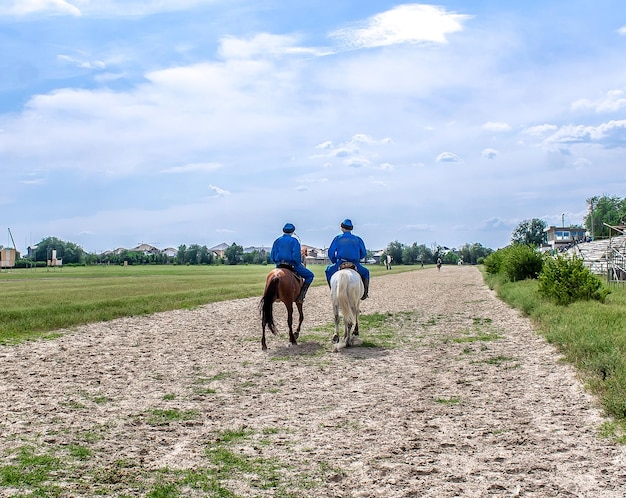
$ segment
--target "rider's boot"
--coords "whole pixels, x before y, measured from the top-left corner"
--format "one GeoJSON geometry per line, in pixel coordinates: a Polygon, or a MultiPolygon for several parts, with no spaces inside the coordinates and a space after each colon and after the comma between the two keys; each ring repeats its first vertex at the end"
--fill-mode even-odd
{"type": "Polygon", "coordinates": [[[303,302],[307,291],[310,285],[310,283],[304,282],[302,286],[301,290],[297,298],[296,297],[296,302],[303,302]]]}
{"type": "Polygon", "coordinates": [[[366,300],[364,299],[368,298],[368,292],[370,279],[368,278],[362,278],[362,279],[364,286],[364,293],[362,297],[361,296],[361,300],[366,300]]]}

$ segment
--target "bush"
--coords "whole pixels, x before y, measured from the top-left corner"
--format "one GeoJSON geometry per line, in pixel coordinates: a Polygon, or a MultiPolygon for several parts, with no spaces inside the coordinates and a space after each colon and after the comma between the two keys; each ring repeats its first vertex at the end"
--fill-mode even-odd
{"type": "Polygon", "coordinates": [[[542,270],[543,262],[543,258],[541,254],[536,251],[533,247],[521,244],[515,244],[508,247],[502,265],[502,270],[512,282],[528,279],[536,279],[542,270]]]}
{"type": "Polygon", "coordinates": [[[493,275],[500,273],[501,269],[502,263],[506,249],[501,249],[492,253],[484,259],[484,264],[485,270],[488,274],[493,275]]]}
{"type": "Polygon", "coordinates": [[[555,258],[546,260],[539,278],[538,292],[543,296],[561,305],[566,305],[578,300],[596,300],[602,302],[611,291],[605,287],[599,277],[591,273],[589,269],[584,266],[582,259],[574,257],[570,258],[559,255],[555,258]]]}
{"type": "Polygon", "coordinates": [[[485,270],[488,274],[493,275],[501,273],[505,275],[509,280],[514,282],[530,278],[533,279],[537,278],[542,268],[543,262],[542,256],[531,246],[520,244],[515,244],[490,254],[484,259],[485,270]]]}

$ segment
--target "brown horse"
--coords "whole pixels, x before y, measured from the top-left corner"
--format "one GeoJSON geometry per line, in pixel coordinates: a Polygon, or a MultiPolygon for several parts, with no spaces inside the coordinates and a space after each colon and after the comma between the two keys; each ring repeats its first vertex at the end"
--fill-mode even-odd
{"type": "Polygon", "coordinates": [[[265,331],[266,325],[275,336],[277,331],[273,315],[273,303],[279,301],[283,302],[287,310],[287,319],[289,330],[289,340],[291,345],[297,345],[297,341],[303,320],[303,302],[296,302],[303,283],[303,279],[290,269],[281,267],[277,267],[267,274],[265,289],[263,296],[260,301],[259,306],[262,322],[262,350],[267,350],[265,331]],[[299,321],[295,334],[293,330],[293,304],[295,301],[299,314],[299,321]]]}

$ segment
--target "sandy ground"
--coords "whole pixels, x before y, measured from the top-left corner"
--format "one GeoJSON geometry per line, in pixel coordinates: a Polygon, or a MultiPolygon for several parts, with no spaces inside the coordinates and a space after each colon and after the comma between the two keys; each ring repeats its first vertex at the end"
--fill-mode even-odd
{"type": "MultiPolygon", "coordinates": [[[[32,447],[38,453],[55,454],[72,463],[70,470],[59,471],[55,484],[62,488],[61,496],[146,496],[157,476],[156,470],[205,469],[211,466],[206,449],[221,444],[226,431],[244,430],[245,436],[228,447],[243,457],[278,464],[281,486],[262,490],[254,476],[224,477],[223,485],[238,496],[364,497],[626,497],[626,450],[597,435],[603,419],[594,399],[585,393],[573,369],[561,361],[558,353],[534,332],[528,320],[495,298],[474,266],[427,269],[372,279],[370,298],[362,303],[362,315],[384,314],[390,341],[370,340],[385,347],[367,347],[368,329],[360,334],[366,345],[333,353],[330,341],[331,305],[327,286],[311,287],[305,303],[305,318],[298,346],[289,348],[282,305],[276,304],[280,336],[268,335],[268,352],[261,352],[258,297],[214,304],[199,308],[117,320],[80,327],[52,340],[0,347],[0,466],[13,462],[15,448],[32,447]],[[189,415],[165,424],[153,421],[158,409],[189,415]],[[72,448],[88,448],[89,456],[72,460],[72,448]]],[[[182,496],[212,496],[190,488],[178,488],[182,496]]],[[[5,486],[0,496],[14,496],[19,490],[5,486]]]]}

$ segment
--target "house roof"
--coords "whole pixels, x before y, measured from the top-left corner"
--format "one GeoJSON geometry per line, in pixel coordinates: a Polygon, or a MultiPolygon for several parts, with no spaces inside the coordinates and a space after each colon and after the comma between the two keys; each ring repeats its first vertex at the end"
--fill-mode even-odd
{"type": "Polygon", "coordinates": [[[229,248],[230,246],[231,245],[224,243],[222,243],[218,245],[208,249],[211,251],[223,251],[229,248]]]}

